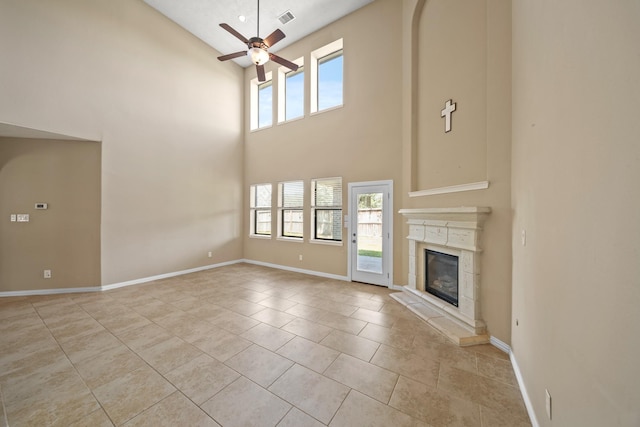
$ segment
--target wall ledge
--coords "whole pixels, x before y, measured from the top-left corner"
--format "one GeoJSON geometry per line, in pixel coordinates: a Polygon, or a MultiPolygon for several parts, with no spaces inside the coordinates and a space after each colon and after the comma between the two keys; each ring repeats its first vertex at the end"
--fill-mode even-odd
{"type": "Polygon", "coordinates": [[[433,195],[454,193],[459,192],[476,190],[487,189],[489,188],[489,181],[482,181],[478,182],[456,185],[436,188],[431,189],[414,191],[408,193],[409,197],[416,197],[429,196],[433,195]]]}

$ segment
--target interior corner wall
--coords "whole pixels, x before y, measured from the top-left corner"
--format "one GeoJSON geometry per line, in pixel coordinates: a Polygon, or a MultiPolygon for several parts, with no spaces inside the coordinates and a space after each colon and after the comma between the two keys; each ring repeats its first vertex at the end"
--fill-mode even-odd
{"type": "MultiPolygon", "coordinates": [[[[433,208],[471,206],[491,207],[491,213],[486,220],[482,237],[480,300],[481,315],[491,336],[509,345],[511,336],[511,60],[511,2],[507,0],[473,0],[463,1],[429,0],[423,5],[419,2],[404,2],[421,16],[411,24],[419,26],[417,30],[405,24],[405,39],[416,38],[418,57],[412,73],[418,73],[413,90],[418,95],[416,100],[407,99],[413,92],[404,94],[405,111],[410,112],[415,130],[405,132],[405,152],[403,168],[411,170],[412,191],[427,190],[489,180],[489,189],[413,197],[403,193],[403,208],[433,208]],[[451,132],[446,133],[441,112],[449,98],[458,104],[453,116],[451,132]]],[[[408,275],[408,251],[404,250],[403,275],[408,275]]],[[[403,238],[402,245],[406,247],[409,243],[403,238]]],[[[406,227],[401,236],[409,234],[406,227]]]]}
{"type": "Polygon", "coordinates": [[[640,24],[640,3],[634,0],[606,2],[592,0],[540,1],[513,1],[513,302],[512,350],[540,426],[640,426],[640,309],[640,119],[640,24]],[[552,420],[548,418],[545,406],[545,389],[552,397],[552,420]],[[521,244],[521,232],[526,231],[526,245],[521,244]]]}
{"type": "Polygon", "coordinates": [[[139,0],[58,0],[45,2],[34,0],[3,0],[0,4],[0,122],[92,140],[101,141],[101,278],[99,284],[106,285],[205,266],[242,258],[241,222],[243,193],[243,69],[232,63],[220,63],[216,58],[218,53],[139,0]]]}
{"type": "Polygon", "coordinates": [[[99,142],[43,140],[8,138],[0,138],[0,234],[0,292],[30,290],[79,288],[99,286],[100,281],[100,173],[101,151],[99,142]],[[29,222],[9,221],[10,217],[20,214],[29,214],[29,222]],[[46,209],[36,209],[36,203],[47,203],[46,209]],[[44,270],[51,270],[51,278],[44,278],[44,270]]]}

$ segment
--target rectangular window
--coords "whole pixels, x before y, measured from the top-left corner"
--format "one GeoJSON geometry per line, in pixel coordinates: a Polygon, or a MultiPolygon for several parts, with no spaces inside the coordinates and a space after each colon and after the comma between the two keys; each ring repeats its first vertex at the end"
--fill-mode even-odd
{"type": "Polygon", "coordinates": [[[343,53],[341,49],[318,60],[318,111],[320,111],[342,105],[343,103],[343,53]]]}
{"type": "Polygon", "coordinates": [[[267,127],[272,125],[272,119],[273,115],[272,113],[273,103],[272,82],[268,81],[263,83],[258,86],[258,129],[262,128],[267,127]]]}
{"type": "Polygon", "coordinates": [[[334,108],[339,107],[343,105],[343,56],[343,40],[339,39],[312,52],[311,51],[310,72],[310,109],[311,113],[315,113],[334,108]]]}
{"type": "Polygon", "coordinates": [[[296,71],[292,71],[288,68],[283,66],[278,68],[278,92],[277,96],[278,114],[278,123],[282,123],[290,120],[294,120],[303,117],[305,113],[304,108],[305,97],[304,95],[305,75],[303,66],[304,62],[302,57],[292,61],[300,67],[296,71]]]}
{"type": "Polygon", "coordinates": [[[297,71],[293,72],[293,71],[286,73],[285,78],[285,120],[290,120],[304,116],[304,72],[302,67],[299,67],[297,71]]]}
{"type": "Polygon", "coordinates": [[[250,229],[251,235],[266,236],[271,236],[271,215],[272,193],[272,188],[271,184],[258,184],[250,186],[250,222],[251,220],[250,229]]]}
{"type": "Polygon", "coordinates": [[[312,187],[312,207],[313,239],[319,240],[338,241],[342,241],[342,178],[339,177],[335,178],[313,179],[311,183],[312,187]]]}
{"type": "Polygon", "coordinates": [[[279,236],[291,238],[303,238],[303,211],[304,185],[303,181],[291,181],[289,182],[283,182],[279,184],[279,236]]]}
{"type": "Polygon", "coordinates": [[[265,82],[259,82],[256,78],[250,81],[250,130],[253,131],[265,128],[272,126],[273,118],[273,95],[272,72],[268,72],[265,74],[266,80],[265,82]]]}

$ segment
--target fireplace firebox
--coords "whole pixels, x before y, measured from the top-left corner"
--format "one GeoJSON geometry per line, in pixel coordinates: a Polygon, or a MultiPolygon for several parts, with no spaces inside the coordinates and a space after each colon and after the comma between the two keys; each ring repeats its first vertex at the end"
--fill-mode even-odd
{"type": "Polygon", "coordinates": [[[458,308],[458,256],[448,254],[427,249],[425,249],[425,291],[432,294],[458,308]]]}

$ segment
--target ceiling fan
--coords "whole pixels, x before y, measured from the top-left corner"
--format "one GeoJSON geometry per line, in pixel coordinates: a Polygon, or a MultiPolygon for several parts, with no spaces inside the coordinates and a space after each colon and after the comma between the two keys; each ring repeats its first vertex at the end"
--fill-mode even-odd
{"type": "Polygon", "coordinates": [[[247,55],[256,66],[258,81],[263,82],[266,80],[264,66],[265,63],[271,60],[288,68],[293,71],[297,71],[298,65],[279,56],[268,52],[268,49],[284,38],[285,34],[279,29],[277,29],[264,39],[259,37],[259,8],[260,1],[257,0],[258,9],[257,18],[257,35],[249,39],[245,37],[226,23],[221,23],[220,26],[247,45],[248,49],[218,57],[219,61],[225,61],[247,55]]]}

